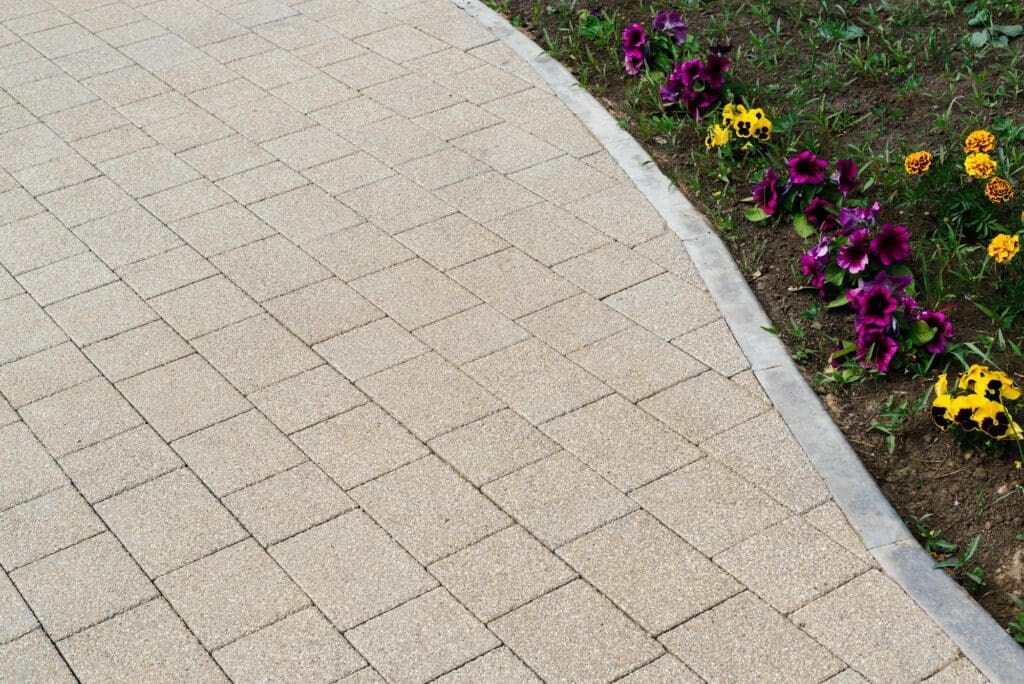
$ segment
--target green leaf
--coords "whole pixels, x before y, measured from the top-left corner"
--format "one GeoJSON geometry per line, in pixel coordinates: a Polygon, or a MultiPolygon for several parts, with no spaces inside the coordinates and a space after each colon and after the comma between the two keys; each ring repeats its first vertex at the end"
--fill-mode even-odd
{"type": "Polygon", "coordinates": [[[1005,35],[1000,34],[996,34],[991,36],[990,41],[990,45],[995,48],[1004,48],[1008,46],[1009,40],[1005,35]]]}
{"type": "Polygon", "coordinates": [[[1018,25],[996,25],[994,28],[1005,36],[1010,37],[1018,37],[1024,34],[1024,25],[1018,25]]]}
{"type": "Polygon", "coordinates": [[[803,214],[797,214],[794,219],[794,228],[797,234],[803,239],[807,239],[816,234],[817,230],[811,225],[803,214]]]}
{"type": "Polygon", "coordinates": [[[849,301],[844,292],[839,295],[834,299],[827,304],[825,308],[831,309],[836,308],[840,308],[849,304],[849,301]]]}
{"type": "Polygon", "coordinates": [[[913,343],[918,346],[923,346],[932,340],[937,333],[937,329],[933,328],[923,321],[917,320],[910,324],[910,337],[913,343]]]}
{"type": "Polygon", "coordinates": [[[763,221],[771,217],[763,211],[760,207],[753,207],[745,210],[743,215],[750,221],[756,223],[763,221]]]}
{"type": "Polygon", "coordinates": [[[977,48],[981,48],[988,44],[989,40],[989,34],[987,30],[975,32],[970,34],[969,38],[972,45],[977,48]]]}
{"type": "Polygon", "coordinates": [[[865,36],[864,30],[860,27],[849,22],[841,31],[840,35],[843,40],[856,40],[865,36]]]}

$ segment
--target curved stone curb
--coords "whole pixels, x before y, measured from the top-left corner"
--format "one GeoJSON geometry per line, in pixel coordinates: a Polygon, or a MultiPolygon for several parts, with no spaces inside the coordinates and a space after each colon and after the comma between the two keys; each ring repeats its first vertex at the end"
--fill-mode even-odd
{"type": "Polygon", "coordinates": [[[570,72],[504,18],[477,0],[453,0],[529,64],[567,106],[581,119],[680,238],[769,398],[828,486],[834,498],[883,569],[942,628],[972,662],[993,682],[1024,682],[1024,650],[947,574],[933,570],[933,561],[917,543],[802,376],[778,337],[764,330],[772,324],[722,241],[712,230],[704,218],[660,170],[647,153],[585,89],[581,88],[570,72]]]}

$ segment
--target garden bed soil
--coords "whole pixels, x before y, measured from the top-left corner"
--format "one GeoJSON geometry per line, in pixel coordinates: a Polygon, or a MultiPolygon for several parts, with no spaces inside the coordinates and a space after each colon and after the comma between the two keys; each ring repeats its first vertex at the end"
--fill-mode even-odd
{"type": "MultiPolygon", "coordinates": [[[[790,227],[748,223],[742,214],[747,205],[718,201],[715,194],[726,183],[717,178],[716,164],[704,154],[703,135],[691,126],[681,126],[674,145],[658,136],[644,136],[625,102],[631,85],[621,68],[611,68],[600,80],[589,74],[587,84],[598,99],[641,143],[670,178],[676,179],[685,195],[718,226],[733,226],[719,232],[808,380],[887,497],[903,517],[929,515],[928,528],[941,530],[941,537],[964,547],[980,532],[983,538],[968,567],[984,567],[985,586],[973,595],[1004,626],[1014,614],[1007,592],[1024,595],[1024,546],[1016,537],[1024,532],[1024,492],[1018,491],[993,504],[1024,481],[1011,456],[961,450],[948,435],[937,431],[926,410],[913,417],[897,432],[895,452],[889,454],[884,433],[868,429],[879,417],[880,404],[889,397],[914,404],[933,382],[935,374],[916,379],[896,374],[843,386],[820,381],[835,339],[848,339],[852,330],[849,314],[826,314],[809,321],[801,317],[808,307],[821,302],[813,291],[798,288],[802,283],[797,260],[806,248],[790,227]],[[801,327],[803,339],[793,332],[793,321],[801,327]]],[[[885,134],[892,140],[937,147],[948,138],[938,132],[924,135],[941,105],[930,98],[899,96],[888,84],[847,80],[841,92],[823,93],[832,97],[833,108],[867,118],[818,151],[834,158],[833,152],[867,135],[876,136],[880,122],[868,105],[901,111],[903,116],[884,121],[885,134]]],[[[547,38],[564,32],[564,19],[533,0],[510,0],[499,8],[543,47],[551,46],[547,38]]],[[[948,312],[956,326],[957,339],[967,340],[993,334],[992,321],[965,300],[948,312]]],[[[740,11],[732,17],[725,35],[701,35],[702,43],[729,43],[740,55],[751,49],[749,36],[760,29],[754,18],[740,11]]],[[[695,34],[745,4],[736,0],[723,0],[695,9],[689,5],[675,7],[695,34]]],[[[772,79],[780,83],[802,76],[806,54],[795,52],[772,73],[744,74],[742,57],[733,65],[736,79],[772,79]]],[[[602,3],[602,9],[649,26],[653,13],[673,6],[639,7],[637,2],[610,0],[602,3]]],[[[940,68],[918,70],[927,92],[929,83],[949,94],[940,68]]],[[[807,5],[799,0],[770,2],[772,13],[786,24],[793,16],[786,8],[807,5]]],[[[964,34],[967,22],[960,17],[939,28],[953,38],[964,34]]],[[[927,218],[900,217],[916,233],[927,230],[927,218]]],[[[577,71],[571,53],[556,54],[571,71],[577,71]]],[[[1017,100],[1015,110],[1002,113],[1024,121],[1024,109],[1017,100]]],[[[773,108],[776,103],[764,102],[758,105],[773,108]]],[[[928,245],[919,239],[916,248],[928,245]]]]}

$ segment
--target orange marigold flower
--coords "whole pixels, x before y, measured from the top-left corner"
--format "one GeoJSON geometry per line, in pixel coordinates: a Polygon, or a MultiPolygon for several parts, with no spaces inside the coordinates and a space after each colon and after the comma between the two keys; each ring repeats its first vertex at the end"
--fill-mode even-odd
{"type": "Polygon", "coordinates": [[[904,161],[904,166],[907,173],[911,175],[921,176],[925,174],[930,168],[933,158],[931,153],[927,151],[915,151],[907,156],[904,161]]]}
{"type": "Polygon", "coordinates": [[[1020,250],[1020,245],[1019,236],[1013,235],[1000,234],[995,236],[988,247],[988,254],[997,263],[1005,263],[1010,261],[1017,255],[1020,250]]]}
{"type": "Polygon", "coordinates": [[[1008,181],[999,177],[993,177],[986,185],[984,192],[988,199],[993,203],[998,204],[1010,202],[1014,197],[1014,192],[1012,187],[1008,181]]]}
{"type": "Polygon", "coordinates": [[[969,134],[965,141],[964,152],[968,154],[980,152],[990,152],[995,149],[996,141],[995,136],[990,132],[986,130],[976,130],[969,134]]]}
{"type": "Polygon", "coordinates": [[[991,177],[995,172],[997,168],[997,163],[987,153],[979,152],[967,155],[964,163],[964,167],[967,174],[975,178],[982,179],[991,177]]]}

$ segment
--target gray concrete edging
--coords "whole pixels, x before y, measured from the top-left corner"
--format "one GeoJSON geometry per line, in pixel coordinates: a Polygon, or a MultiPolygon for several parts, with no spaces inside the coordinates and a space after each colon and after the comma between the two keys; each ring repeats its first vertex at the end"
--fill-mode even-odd
{"type": "Polygon", "coordinates": [[[939,625],[984,675],[994,682],[1024,682],[1024,650],[948,574],[933,569],[933,561],[914,539],[806,381],[777,336],[765,330],[772,324],[725,246],[703,216],[662,172],[636,140],[620,127],[612,115],[576,81],[570,72],[503,17],[478,0],[452,0],[531,66],[560,99],[581,119],[682,241],[763,388],[829,488],[835,500],[886,573],[939,625]]]}

